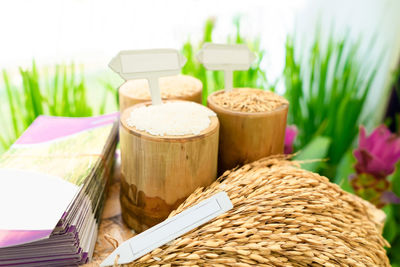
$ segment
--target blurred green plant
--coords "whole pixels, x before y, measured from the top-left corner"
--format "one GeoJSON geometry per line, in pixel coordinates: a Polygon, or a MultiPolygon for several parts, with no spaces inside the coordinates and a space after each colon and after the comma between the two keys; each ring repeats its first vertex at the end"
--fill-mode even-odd
{"type": "Polygon", "coordinates": [[[88,96],[88,89],[85,83],[82,69],[78,70],[74,64],[68,65],[56,65],[50,74],[49,69],[43,69],[40,75],[34,60],[30,69],[19,69],[19,74],[22,81],[22,86],[18,87],[11,84],[10,80],[10,76],[4,69],[2,73],[6,94],[6,102],[1,101],[1,106],[6,105],[9,111],[0,115],[3,122],[7,121],[3,114],[9,115],[9,119],[11,126],[7,132],[7,127],[0,133],[0,150],[6,150],[34,120],[38,115],[49,115],[75,117],[90,116],[96,114],[101,114],[105,112],[107,93],[110,89],[105,89],[101,98],[101,102],[98,111],[93,108],[89,103],[88,96]]]}
{"type": "Polygon", "coordinates": [[[296,147],[301,148],[320,136],[330,138],[330,143],[326,156],[328,160],[320,165],[320,171],[328,177],[335,177],[336,168],[341,159],[349,149],[357,133],[357,127],[360,121],[361,114],[377,70],[376,65],[370,66],[367,55],[359,55],[359,42],[351,42],[347,35],[339,39],[331,33],[327,41],[323,41],[318,30],[317,30],[310,49],[305,49],[300,45],[299,41],[292,36],[287,36],[286,47],[286,56],[283,76],[286,89],[285,97],[290,101],[288,119],[290,124],[295,124],[299,129],[296,147]]]}
{"type": "MultiPolygon", "coordinates": [[[[400,253],[399,255],[400,247],[400,204],[391,204],[384,207],[383,209],[386,214],[386,220],[384,228],[383,233],[384,238],[391,244],[391,247],[387,249],[388,256],[393,267],[394,266],[400,266],[400,253]]],[[[395,193],[400,195],[400,166],[397,166],[397,172],[391,177],[391,181],[393,185],[393,190],[395,193]]]]}
{"type": "MultiPolygon", "coordinates": [[[[384,224],[383,234],[384,238],[391,244],[391,248],[386,248],[389,259],[392,266],[400,266],[400,256],[398,252],[400,249],[400,204],[387,204],[383,209],[386,215],[385,226],[384,224]]],[[[353,154],[353,151],[349,150],[344,156],[338,166],[337,170],[337,174],[334,182],[340,185],[342,189],[351,193],[355,193],[352,186],[349,177],[355,173],[354,167],[356,163],[356,159],[353,154]]],[[[388,177],[388,180],[391,182],[393,191],[395,194],[400,196],[400,164],[398,163],[394,174],[388,177]]]]}
{"type": "MultiPolygon", "coordinates": [[[[385,225],[383,232],[383,235],[387,241],[391,244],[391,247],[386,250],[390,259],[391,265],[395,267],[400,267],[400,253],[399,255],[400,247],[400,204],[392,204],[384,207],[383,209],[387,215],[385,225]]],[[[397,163],[395,173],[388,178],[392,185],[392,189],[394,193],[398,196],[400,196],[400,163],[397,163]]],[[[399,65],[393,73],[393,80],[392,78],[393,88],[396,93],[394,96],[400,97],[400,67],[399,65]]],[[[388,124],[393,124],[393,129],[398,135],[400,132],[400,115],[398,112],[391,121],[386,118],[388,124]]]]}
{"type": "Polygon", "coordinates": [[[322,161],[320,160],[326,158],[327,152],[331,143],[331,139],[326,137],[321,136],[317,136],[310,142],[306,146],[301,149],[300,153],[295,156],[293,160],[301,161],[305,161],[301,165],[303,169],[305,169],[313,172],[317,171],[322,161]]]}
{"type": "MultiPolygon", "coordinates": [[[[203,104],[206,104],[208,95],[216,91],[224,88],[224,75],[222,71],[207,71],[203,66],[196,58],[196,54],[201,48],[204,43],[213,41],[212,36],[215,27],[216,19],[214,18],[209,18],[206,22],[204,27],[203,38],[198,44],[194,44],[189,40],[182,46],[182,52],[187,59],[186,65],[182,69],[182,73],[191,75],[201,80],[203,84],[203,93],[202,98],[203,104]]],[[[261,69],[261,65],[265,52],[260,46],[260,39],[248,40],[241,35],[240,28],[240,17],[236,17],[233,22],[235,27],[235,32],[233,36],[227,36],[227,43],[234,44],[247,44],[252,51],[257,55],[257,59],[248,71],[235,71],[233,75],[233,83],[234,87],[247,87],[274,90],[274,86],[268,84],[265,71],[261,69]]]]}
{"type": "Polygon", "coordinates": [[[396,103],[400,103],[400,63],[399,66],[392,72],[391,79],[391,84],[393,84],[391,94],[389,94],[389,99],[388,104],[386,108],[386,114],[384,122],[391,130],[400,133],[400,114],[397,106],[396,103]]]}

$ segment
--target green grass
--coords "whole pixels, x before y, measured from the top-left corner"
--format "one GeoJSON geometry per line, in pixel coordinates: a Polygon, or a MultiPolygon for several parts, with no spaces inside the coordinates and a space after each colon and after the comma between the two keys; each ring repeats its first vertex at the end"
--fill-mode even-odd
{"type": "Polygon", "coordinates": [[[319,136],[324,136],[331,140],[327,155],[328,160],[321,172],[329,177],[335,177],[336,167],[344,155],[349,149],[358,132],[358,126],[360,122],[360,116],[362,112],[376,72],[379,61],[371,66],[367,54],[359,55],[360,42],[351,42],[347,35],[335,40],[332,33],[326,42],[322,41],[317,30],[310,51],[304,50],[293,36],[288,36],[286,43],[286,55],[284,71],[283,75],[286,89],[286,98],[290,101],[289,114],[289,123],[297,125],[300,130],[297,140],[297,148],[303,147],[319,136]],[[301,57],[307,55],[306,59],[301,57]]]}
{"type": "MultiPolygon", "coordinates": [[[[3,70],[2,75],[5,94],[5,98],[0,100],[0,122],[5,126],[0,134],[0,153],[8,148],[34,120],[38,116],[43,114],[57,116],[80,117],[102,114],[109,110],[110,100],[113,102],[112,106],[118,106],[117,82],[112,79],[99,79],[100,75],[96,75],[96,84],[90,84],[89,90],[82,67],[73,64],[67,65],[57,65],[52,68],[39,70],[33,60],[31,68],[25,69],[19,68],[19,75],[22,81],[20,85],[15,85],[10,82],[10,76],[7,71],[3,70]],[[94,98],[97,103],[92,103],[94,98]]],[[[212,36],[215,24],[215,20],[209,19],[205,24],[203,40],[195,46],[188,41],[183,46],[182,51],[188,60],[181,73],[189,74],[198,78],[202,81],[204,86],[203,103],[206,103],[206,99],[209,94],[224,87],[224,81],[223,72],[208,71],[196,60],[195,55],[205,42],[212,42],[212,36]]],[[[260,47],[260,39],[248,40],[240,34],[240,17],[234,18],[235,31],[231,36],[227,36],[227,43],[246,43],[257,56],[257,60],[248,71],[238,71],[234,73],[233,81],[235,87],[267,88],[274,89],[267,84],[265,72],[261,69],[260,64],[265,53],[260,47]]]]}
{"type": "Polygon", "coordinates": [[[74,117],[82,117],[102,114],[106,111],[107,99],[110,93],[115,94],[115,89],[110,85],[96,88],[97,99],[100,104],[96,105],[90,104],[89,90],[86,84],[82,67],[78,67],[73,64],[67,65],[57,65],[51,69],[42,69],[39,71],[34,60],[30,69],[19,69],[19,75],[22,81],[20,86],[11,84],[9,74],[3,69],[2,74],[3,82],[6,94],[5,101],[1,101],[2,111],[0,118],[4,126],[9,122],[10,127],[6,126],[0,134],[0,152],[6,150],[22,133],[33,121],[38,115],[48,115],[74,117]]]}
{"type": "MultiPolygon", "coordinates": [[[[187,63],[182,69],[182,73],[191,75],[201,80],[203,84],[203,104],[206,104],[206,99],[211,93],[224,88],[224,75],[222,71],[209,71],[205,69],[201,63],[196,60],[196,55],[204,43],[213,41],[212,35],[215,28],[216,21],[213,19],[208,19],[205,24],[202,40],[197,44],[192,44],[189,39],[183,46],[182,51],[183,55],[187,58],[187,63]]],[[[233,22],[235,27],[235,32],[231,35],[227,37],[227,43],[236,44],[247,44],[249,47],[257,56],[256,62],[254,62],[248,71],[235,71],[233,75],[233,83],[234,87],[245,87],[267,89],[272,90],[275,88],[268,84],[265,71],[260,66],[264,56],[265,52],[260,46],[260,39],[256,38],[251,40],[247,39],[241,35],[240,28],[240,17],[236,17],[233,22]]]]}

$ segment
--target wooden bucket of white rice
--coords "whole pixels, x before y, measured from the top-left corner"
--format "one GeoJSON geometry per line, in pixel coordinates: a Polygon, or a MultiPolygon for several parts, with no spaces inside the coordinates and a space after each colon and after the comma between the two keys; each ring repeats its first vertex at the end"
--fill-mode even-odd
{"type": "Polygon", "coordinates": [[[136,105],[127,109],[122,113],[120,121],[121,176],[121,200],[122,216],[125,222],[138,233],[164,220],[172,210],[176,209],[196,188],[210,185],[216,179],[217,173],[219,122],[215,113],[206,107],[196,103],[187,101],[172,100],[160,105],[153,105],[149,102],[136,105]]]}

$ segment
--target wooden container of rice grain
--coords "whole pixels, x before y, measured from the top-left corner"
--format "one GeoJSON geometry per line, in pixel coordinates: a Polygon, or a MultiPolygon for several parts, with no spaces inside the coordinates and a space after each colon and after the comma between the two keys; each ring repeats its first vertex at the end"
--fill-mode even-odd
{"type": "Polygon", "coordinates": [[[214,112],[200,104],[186,101],[172,100],[160,105],[153,105],[149,102],[136,105],[127,109],[122,113],[120,121],[121,176],[121,192],[120,196],[123,220],[137,232],[143,231],[167,218],[170,212],[175,209],[197,188],[207,186],[215,180],[217,175],[217,165],[219,122],[214,112]]]}
{"type": "Polygon", "coordinates": [[[215,92],[207,98],[208,107],[216,113],[220,122],[220,135],[219,148],[218,169],[220,174],[227,170],[248,162],[254,161],[267,156],[283,153],[286,124],[288,108],[288,101],[275,93],[258,89],[244,88],[241,88],[230,91],[223,90],[215,92]]]}
{"type": "MultiPolygon", "coordinates": [[[[198,79],[188,75],[177,75],[175,76],[171,76],[161,77],[159,80],[160,91],[162,99],[176,99],[196,102],[201,104],[202,98],[202,83],[198,79]]],[[[148,81],[145,79],[135,79],[126,81],[119,89],[119,96],[120,110],[121,114],[127,108],[137,104],[149,101],[151,99],[148,81]]]]}

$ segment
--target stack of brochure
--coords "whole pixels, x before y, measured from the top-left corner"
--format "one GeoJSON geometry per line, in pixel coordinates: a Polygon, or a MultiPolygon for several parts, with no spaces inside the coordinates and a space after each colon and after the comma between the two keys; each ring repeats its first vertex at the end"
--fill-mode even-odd
{"type": "Polygon", "coordinates": [[[72,118],[40,116],[33,123],[7,152],[0,156],[0,266],[68,266],[86,263],[92,255],[97,236],[97,230],[105,196],[105,192],[111,171],[117,142],[118,124],[118,113],[101,116],[86,118],[72,118]]]}

